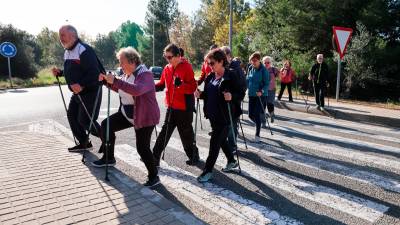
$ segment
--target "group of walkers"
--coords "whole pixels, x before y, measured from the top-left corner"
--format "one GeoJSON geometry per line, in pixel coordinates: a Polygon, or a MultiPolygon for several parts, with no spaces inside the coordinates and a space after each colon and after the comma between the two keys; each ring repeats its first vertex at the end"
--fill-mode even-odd
{"type": "MultiPolygon", "coordinates": [[[[289,101],[293,101],[291,93],[291,84],[296,77],[289,60],[284,62],[284,68],[278,69],[272,65],[273,59],[269,56],[262,57],[258,51],[250,56],[248,69],[244,71],[241,60],[233,57],[230,49],[226,46],[220,47],[213,45],[205,56],[200,79],[196,81],[192,66],[184,56],[184,51],[175,44],[168,44],[162,53],[167,63],[158,82],[154,84],[153,75],[142,62],[140,55],[133,47],[121,48],[116,55],[123,73],[119,76],[106,72],[92,48],[80,40],[76,29],[70,25],[64,25],[59,30],[60,42],[65,49],[63,70],[53,68],[53,76],[64,76],[72,94],[67,111],[68,119],[77,146],[67,149],[71,152],[80,152],[94,147],[89,139],[89,134],[99,137],[102,143],[98,151],[104,155],[98,160],[91,163],[94,167],[114,166],[116,162],[114,152],[116,138],[115,133],[121,130],[133,127],[136,135],[136,149],[148,171],[148,179],[144,186],[154,186],[160,183],[158,171],[166,147],[176,127],[187,157],[186,164],[191,166],[199,164],[200,159],[193,127],[193,113],[198,113],[195,106],[196,98],[204,100],[203,109],[204,115],[209,121],[211,125],[209,152],[203,171],[198,178],[198,182],[206,182],[213,178],[213,169],[221,148],[228,161],[223,172],[228,172],[240,168],[237,147],[238,127],[242,110],[242,104],[247,90],[249,101],[249,117],[255,124],[256,128],[254,141],[260,142],[260,131],[267,121],[266,108],[272,124],[275,117],[274,105],[276,88],[276,79],[281,78],[281,90],[278,97],[280,101],[284,88],[288,87],[289,101]],[[102,84],[119,94],[120,104],[118,111],[105,119],[99,124],[97,120],[101,103],[102,84]],[[156,98],[156,92],[164,91],[167,109],[161,131],[157,137],[154,147],[150,148],[151,137],[156,125],[160,123],[160,111],[156,98]]],[[[318,63],[312,67],[309,79],[315,83],[315,90],[320,98],[316,101],[323,110],[324,83],[327,79],[327,66],[322,61],[322,55],[317,56],[318,63]]]]}

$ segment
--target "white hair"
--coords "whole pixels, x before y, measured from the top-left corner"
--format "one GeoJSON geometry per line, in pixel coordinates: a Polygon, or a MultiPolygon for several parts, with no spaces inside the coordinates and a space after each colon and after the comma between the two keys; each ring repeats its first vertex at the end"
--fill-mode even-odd
{"type": "Polygon", "coordinates": [[[60,28],[61,29],[59,30],[64,29],[70,33],[72,33],[76,39],[77,37],[78,39],[78,32],[76,28],[74,26],[67,24],[68,25],[64,25],[60,28]]]}
{"type": "Polygon", "coordinates": [[[117,52],[116,57],[119,58],[122,54],[128,61],[128,63],[132,64],[136,64],[137,66],[141,64],[141,57],[139,53],[132,47],[128,46],[130,47],[122,48],[117,52]]]}
{"type": "Polygon", "coordinates": [[[263,63],[267,60],[271,61],[270,62],[271,67],[273,63],[273,58],[270,56],[265,56],[266,57],[263,57],[262,61],[263,63]]]}

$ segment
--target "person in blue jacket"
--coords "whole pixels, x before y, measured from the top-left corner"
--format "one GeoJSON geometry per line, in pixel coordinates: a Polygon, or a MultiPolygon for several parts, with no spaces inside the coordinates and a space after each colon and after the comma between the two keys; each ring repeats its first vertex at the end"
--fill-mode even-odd
{"type": "Polygon", "coordinates": [[[261,62],[261,55],[259,52],[255,52],[248,58],[251,64],[248,69],[247,76],[247,81],[249,100],[249,118],[256,124],[255,143],[260,141],[261,117],[261,116],[265,116],[263,108],[266,103],[266,98],[268,95],[268,90],[270,79],[269,72],[261,62]]]}

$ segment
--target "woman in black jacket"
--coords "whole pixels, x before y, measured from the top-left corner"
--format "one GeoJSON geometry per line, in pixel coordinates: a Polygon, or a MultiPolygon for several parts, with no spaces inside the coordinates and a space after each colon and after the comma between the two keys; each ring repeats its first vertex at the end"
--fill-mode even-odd
{"type": "MultiPolygon", "coordinates": [[[[221,147],[228,160],[227,166],[222,170],[226,172],[230,171],[239,166],[238,163],[234,158],[234,154],[230,151],[227,139],[230,122],[230,117],[228,108],[228,104],[232,107],[231,101],[234,101],[237,97],[238,91],[233,89],[238,85],[234,85],[234,71],[227,69],[228,62],[223,51],[219,49],[215,49],[208,53],[206,58],[213,71],[206,78],[203,92],[197,91],[195,92],[195,96],[204,100],[204,114],[206,118],[210,120],[212,131],[210,142],[209,154],[207,158],[205,167],[202,174],[197,178],[200,183],[208,182],[212,177],[212,171],[218,157],[219,150],[221,147]]],[[[231,113],[234,114],[235,108],[230,108],[232,109],[231,113]]]]}

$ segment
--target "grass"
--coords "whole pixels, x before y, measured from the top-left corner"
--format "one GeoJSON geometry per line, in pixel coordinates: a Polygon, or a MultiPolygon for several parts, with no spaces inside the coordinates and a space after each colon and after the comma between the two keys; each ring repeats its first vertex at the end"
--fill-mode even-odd
{"type": "MultiPolygon", "coordinates": [[[[28,79],[22,79],[13,77],[12,79],[13,87],[16,88],[28,88],[33,87],[48,86],[52,85],[57,84],[57,82],[56,78],[52,75],[51,70],[51,68],[46,68],[39,71],[36,77],[28,79]]],[[[0,89],[2,89],[11,88],[10,84],[9,79],[0,79],[0,89]]],[[[59,81],[63,84],[65,84],[65,80],[62,76],[59,81]]]]}

